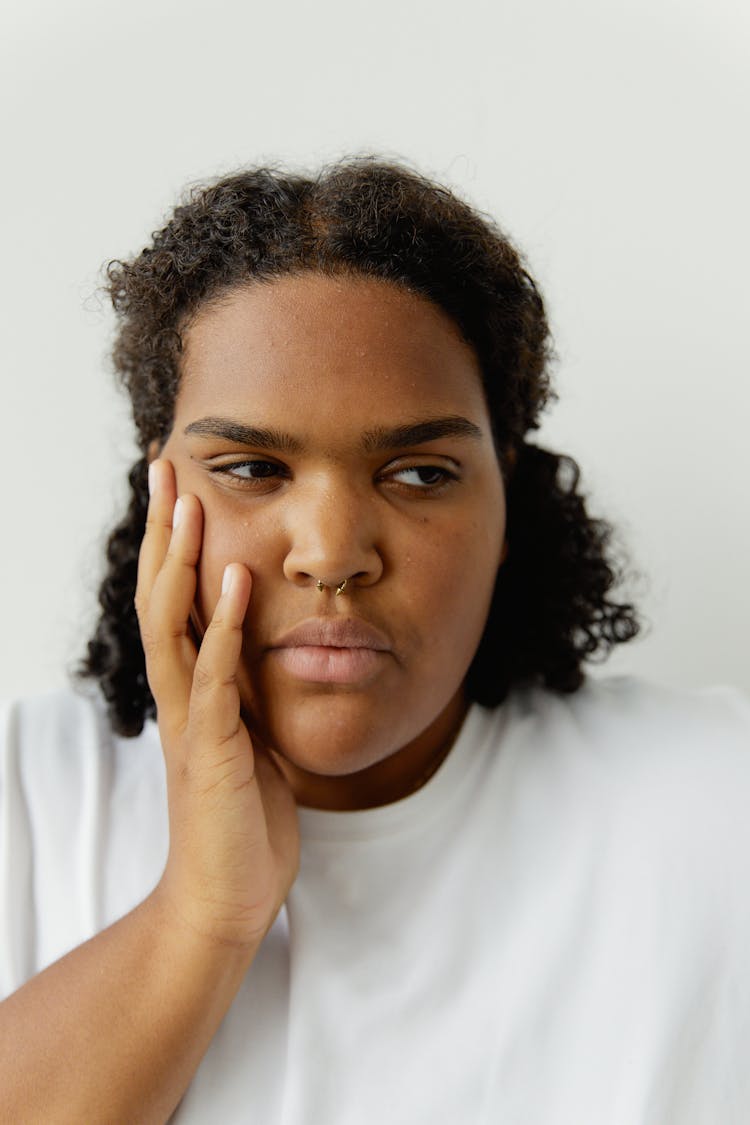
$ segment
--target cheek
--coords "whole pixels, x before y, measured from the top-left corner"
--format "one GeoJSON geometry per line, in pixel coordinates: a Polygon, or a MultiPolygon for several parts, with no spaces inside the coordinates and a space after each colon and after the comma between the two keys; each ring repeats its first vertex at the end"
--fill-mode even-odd
{"type": "Polygon", "coordinates": [[[198,566],[198,581],[196,595],[196,605],[201,621],[205,625],[210,619],[220,595],[223,573],[227,564],[231,562],[241,562],[249,568],[253,577],[256,592],[269,557],[271,540],[268,529],[262,522],[234,513],[230,517],[216,510],[203,501],[204,511],[204,530],[201,554],[198,566]]]}
{"type": "Polygon", "coordinates": [[[414,581],[410,583],[413,607],[421,621],[429,623],[427,632],[427,650],[434,664],[445,666],[468,664],[473,656],[484,629],[502,553],[504,526],[501,518],[494,528],[478,522],[444,533],[431,549],[421,554],[414,581]]]}

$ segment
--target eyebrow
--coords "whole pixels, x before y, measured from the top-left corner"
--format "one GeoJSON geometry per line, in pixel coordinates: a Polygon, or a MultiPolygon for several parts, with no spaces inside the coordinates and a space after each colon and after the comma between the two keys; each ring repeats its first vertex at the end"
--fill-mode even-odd
{"type": "MultiPolygon", "coordinates": [[[[386,451],[397,447],[412,446],[447,437],[459,437],[479,440],[483,437],[482,430],[476,424],[461,416],[447,416],[389,427],[378,427],[365,431],[362,437],[362,447],[365,452],[386,451]]],[[[304,451],[304,443],[293,435],[283,431],[249,425],[229,419],[209,416],[190,423],[184,430],[185,435],[192,435],[220,437],[235,443],[260,449],[282,451],[288,453],[298,453],[304,451]]]]}
{"type": "Polygon", "coordinates": [[[363,436],[363,447],[366,452],[383,451],[402,446],[413,446],[439,438],[452,437],[466,437],[476,439],[482,439],[482,431],[477,425],[465,418],[458,416],[447,416],[398,426],[391,428],[379,427],[365,432],[363,436]]]}
{"type": "Polygon", "coordinates": [[[184,435],[193,434],[220,437],[235,443],[267,450],[275,450],[290,453],[302,452],[303,443],[292,435],[275,429],[257,427],[218,417],[205,417],[189,424],[184,431],[184,435]]]}

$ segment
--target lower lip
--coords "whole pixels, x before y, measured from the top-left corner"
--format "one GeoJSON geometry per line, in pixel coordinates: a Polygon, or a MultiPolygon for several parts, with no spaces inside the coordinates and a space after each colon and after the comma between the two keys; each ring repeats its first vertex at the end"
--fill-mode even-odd
{"type": "Polygon", "coordinates": [[[272,650],[273,656],[289,674],[300,680],[309,682],[339,684],[355,684],[366,680],[376,673],[385,652],[369,648],[335,648],[327,646],[295,646],[272,650]]]}

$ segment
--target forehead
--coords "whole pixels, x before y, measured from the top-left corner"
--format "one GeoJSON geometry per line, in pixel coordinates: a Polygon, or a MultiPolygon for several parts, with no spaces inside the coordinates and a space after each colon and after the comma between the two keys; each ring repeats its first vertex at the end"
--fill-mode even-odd
{"type": "Polygon", "coordinates": [[[264,419],[309,421],[332,417],[354,420],[367,413],[371,422],[389,421],[392,416],[438,412],[486,415],[478,358],[449,316],[427,299],[384,281],[353,277],[333,277],[308,273],[234,289],[200,309],[186,330],[180,390],[177,405],[178,416],[197,411],[216,413],[219,407],[244,413],[263,411],[264,419]]]}

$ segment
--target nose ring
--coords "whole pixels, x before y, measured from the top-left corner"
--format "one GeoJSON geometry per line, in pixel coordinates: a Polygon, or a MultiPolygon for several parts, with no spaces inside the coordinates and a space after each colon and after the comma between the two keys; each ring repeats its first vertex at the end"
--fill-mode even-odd
{"type": "MultiPolygon", "coordinates": [[[[341,583],[336,586],[336,597],[344,593],[348,582],[348,578],[345,578],[341,583]]],[[[326,588],[326,584],[320,579],[318,579],[315,584],[318,591],[321,592],[326,588]]]]}

